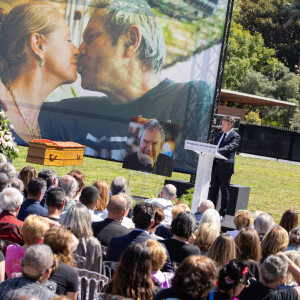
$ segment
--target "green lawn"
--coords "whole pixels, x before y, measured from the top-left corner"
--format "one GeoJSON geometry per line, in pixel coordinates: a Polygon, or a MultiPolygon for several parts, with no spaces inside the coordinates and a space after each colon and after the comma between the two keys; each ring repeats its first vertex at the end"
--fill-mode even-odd
{"type": "MultiPolygon", "coordinates": [[[[291,208],[296,209],[300,214],[300,166],[240,156],[236,156],[235,172],[231,182],[239,185],[250,186],[250,196],[248,208],[252,211],[260,210],[270,213],[278,223],[281,216],[284,211],[291,208]]],[[[152,197],[156,196],[161,189],[164,183],[165,177],[161,176],[145,174],[138,172],[122,169],[122,164],[119,163],[85,157],[83,166],[77,167],[83,171],[86,176],[86,184],[90,184],[99,179],[104,179],[108,184],[117,176],[124,176],[129,183],[130,193],[135,196],[152,197]]],[[[20,157],[13,162],[19,172],[26,164],[27,147],[20,147],[20,157]]],[[[62,176],[74,168],[72,167],[59,167],[54,168],[57,172],[58,176],[62,176]]],[[[172,178],[173,179],[189,180],[189,175],[174,172],[172,178]]],[[[41,170],[44,166],[30,164],[34,166],[37,170],[41,170]]]]}

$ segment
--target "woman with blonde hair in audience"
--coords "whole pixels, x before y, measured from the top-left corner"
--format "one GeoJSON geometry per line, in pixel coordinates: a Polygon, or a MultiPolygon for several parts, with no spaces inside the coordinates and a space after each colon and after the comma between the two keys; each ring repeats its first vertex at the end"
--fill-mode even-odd
{"type": "Polygon", "coordinates": [[[298,226],[298,215],[297,211],[293,209],[288,209],[290,210],[285,211],[282,216],[279,225],[281,226],[289,233],[292,229],[298,226]]]}
{"type": "Polygon", "coordinates": [[[164,288],[168,288],[171,287],[171,280],[174,276],[174,274],[169,272],[161,272],[161,269],[164,265],[167,259],[166,249],[162,246],[160,242],[157,241],[152,239],[148,239],[144,244],[149,250],[151,254],[152,275],[152,279],[156,287],[164,288]]]}
{"type": "Polygon", "coordinates": [[[5,266],[7,277],[11,278],[12,274],[21,272],[21,262],[28,247],[32,245],[38,244],[42,244],[44,240],[45,233],[50,227],[49,223],[45,218],[35,215],[29,215],[25,220],[22,226],[21,233],[23,237],[25,243],[23,246],[13,245],[8,246],[6,253],[5,266]]]}
{"type": "Polygon", "coordinates": [[[202,255],[205,255],[208,251],[215,240],[220,234],[220,232],[218,228],[213,224],[206,223],[202,223],[198,228],[195,235],[196,235],[195,245],[197,245],[198,246],[200,250],[202,255]]]}
{"type": "Polygon", "coordinates": [[[70,175],[73,177],[74,177],[78,184],[78,188],[74,197],[74,200],[78,202],[81,192],[85,185],[85,176],[83,172],[77,169],[73,170],[72,170],[67,174],[70,175]]]}
{"type": "Polygon", "coordinates": [[[199,226],[204,223],[208,223],[216,226],[219,230],[220,233],[221,231],[221,227],[220,216],[217,210],[213,209],[207,209],[203,214],[199,222],[199,226]]]}
{"type": "MultiPolygon", "coordinates": [[[[160,225],[162,226],[158,226],[155,232],[156,235],[161,237],[165,239],[168,239],[172,237],[171,226],[165,225],[167,226],[160,225]]],[[[175,205],[174,205],[171,211],[172,216],[172,220],[180,213],[186,211],[191,211],[188,205],[184,203],[179,203],[175,205]]]]}
{"type": "Polygon", "coordinates": [[[151,264],[151,253],[145,245],[139,244],[133,244],[128,246],[126,250],[123,253],[113,276],[111,280],[108,284],[105,289],[105,294],[119,295],[123,297],[127,297],[131,298],[135,300],[151,300],[153,297],[153,293],[154,285],[151,276],[152,269],[151,264]]]}
{"type": "Polygon", "coordinates": [[[104,212],[108,212],[107,211],[106,209],[109,201],[109,191],[107,183],[103,180],[96,180],[92,185],[98,189],[99,193],[99,197],[97,201],[97,205],[94,213],[101,216],[104,212]]]}
{"type": "MultiPolygon", "coordinates": [[[[289,270],[287,270],[287,274],[284,279],[283,283],[280,285],[278,289],[285,289],[294,287],[298,286],[298,285],[293,276],[289,270]]],[[[296,266],[300,267],[300,252],[298,251],[287,251],[284,253],[296,266]]]]}
{"type": "Polygon", "coordinates": [[[23,181],[24,187],[24,197],[27,198],[27,186],[30,180],[34,178],[37,178],[37,173],[35,168],[31,166],[27,166],[23,168],[22,169],[19,173],[18,178],[23,181]]]}
{"type": "Polygon", "coordinates": [[[74,253],[81,256],[85,257],[87,259],[84,268],[99,273],[101,272],[102,264],[102,255],[101,244],[97,238],[93,236],[93,232],[91,224],[91,215],[86,206],[81,203],[77,203],[70,208],[65,217],[63,223],[66,227],[71,229],[74,235],[79,241],[78,246],[74,253]]]}
{"type": "Polygon", "coordinates": [[[257,232],[258,232],[260,239],[261,242],[263,238],[266,233],[275,225],[275,221],[274,220],[269,214],[265,213],[261,213],[255,218],[254,223],[254,227],[257,232]]]}
{"type": "Polygon", "coordinates": [[[194,300],[197,299],[206,299],[213,288],[215,283],[217,279],[218,274],[215,262],[211,259],[207,257],[198,255],[191,255],[183,260],[183,261],[176,270],[174,278],[172,280],[172,287],[167,289],[163,289],[156,294],[153,300],[174,299],[194,300]]]}
{"type": "Polygon", "coordinates": [[[300,226],[297,226],[290,231],[289,236],[289,244],[286,250],[287,251],[293,250],[298,251],[300,251],[300,226]]]}
{"type": "Polygon", "coordinates": [[[236,258],[236,248],[235,243],[233,237],[227,234],[220,234],[211,246],[209,250],[206,255],[217,263],[218,269],[220,269],[229,261],[236,258]]]}
{"type": "Polygon", "coordinates": [[[241,229],[235,239],[236,248],[237,252],[237,259],[241,261],[246,261],[248,268],[253,276],[257,281],[260,278],[259,273],[259,264],[261,257],[261,251],[259,235],[255,229],[248,227],[246,227],[241,229]]]}
{"type": "Polygon", "coordinates": [[[287,231],[282,227],[280,225],[276,225],[268,231],[264,237],[261,243],[262,255],[261,264],[268,256],[277,254],[279,252],[284,252],[286,249],[289,243],[289,239],[287,231]]]}
{"type": "Polygon", "coordinates": [[[228,234],[234,237],[238,234],[241,229],[247,227],[251,227],[254,221],[252,216],[249,211],[245,210],[238,210],[235,215],[234,218],[233,222],[235,226],[236,230],[231,231],[227,231],[227,235],[228,234]]]}
{"type": "Polygon", "coordinates": [[[73,267],[73,260],[72,251],[74,251],[73,243],[74,243],[72,234],[70,230],[63,227],[56,226],[49,229],[46,233],[44,239],[44,244],[49,245],[53,253],[54,259],[56,262],[49,280],[54,282],[57,284],[57,288],[56,293],[59,295],[64,295],[68,296],[72,300],[76,300],[78,291],[78,277],[77,273],[73,267]]]}

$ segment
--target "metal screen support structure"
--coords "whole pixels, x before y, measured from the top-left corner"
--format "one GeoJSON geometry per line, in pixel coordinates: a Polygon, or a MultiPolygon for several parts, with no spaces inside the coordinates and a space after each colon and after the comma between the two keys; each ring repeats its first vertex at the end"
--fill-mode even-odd
{"type": "MultiPolygon", "coordinates": [[[[226,59],[226,56],[228,47],[228,43],[231,25],[232,16],[234,3],[234,0],[228,0],[227,12],[225,21],[224,32],[222,43],[219,63],[217,76],[216,85],[214,96],[214,102],[213,107],[211,113],[211,120],[209,130],[209,137],[208,142],[212,143],[214,138],[215,129],[212,127],[213,121],[214,116],[217,112],[220,100],[222,84],[223,77],[226,59]]],[[[190,183],[195,183],[196,178],[196,174],[191,174],[190,179],[190,183]]],[[[198,67],[198,64],[195,64],[194,67],[195,68],[194,72],[197,72],[196,68],[198,67]]]]}

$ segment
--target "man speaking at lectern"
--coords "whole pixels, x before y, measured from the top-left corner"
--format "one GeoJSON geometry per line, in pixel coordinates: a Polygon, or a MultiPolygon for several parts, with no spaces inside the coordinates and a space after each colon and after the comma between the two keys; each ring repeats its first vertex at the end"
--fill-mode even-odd
{"type": "Polygon", "coordinates": [[[218,159],[214,159],[211,177],[211,185],[208,197],[215,205],[217,207],[218,198],[219,194],[219,188],[221,189],[221,193],[222,199],[221,204],[221,208],[219,212],[221,221],[224,221],[227,210],[229,203],[229,188],[231,177],[234,172],[234,166],[235,154],[238,148],[240,140],[240,135],[233,130],[235,122],[234,117],[230,116],[225,116],[222,121],[221,127],[221,131],[218,135],[215,143],[218,147],[218,153],[226,157],[228,160],[218,159]]]}

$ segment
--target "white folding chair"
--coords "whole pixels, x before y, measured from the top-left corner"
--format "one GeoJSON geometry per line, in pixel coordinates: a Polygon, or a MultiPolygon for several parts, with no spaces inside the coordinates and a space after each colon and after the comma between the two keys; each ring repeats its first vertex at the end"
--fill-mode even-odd
{"type": "Polygon", "coordinates": [[[95,272],[89,271],[85,269],[74,268],[77,270],[78,274],[79,285],[78,294],[78,300],[97,300],[97,295],[103,291],[105,287],[109,280],[108,277],[105,276],[95,272]]]}

